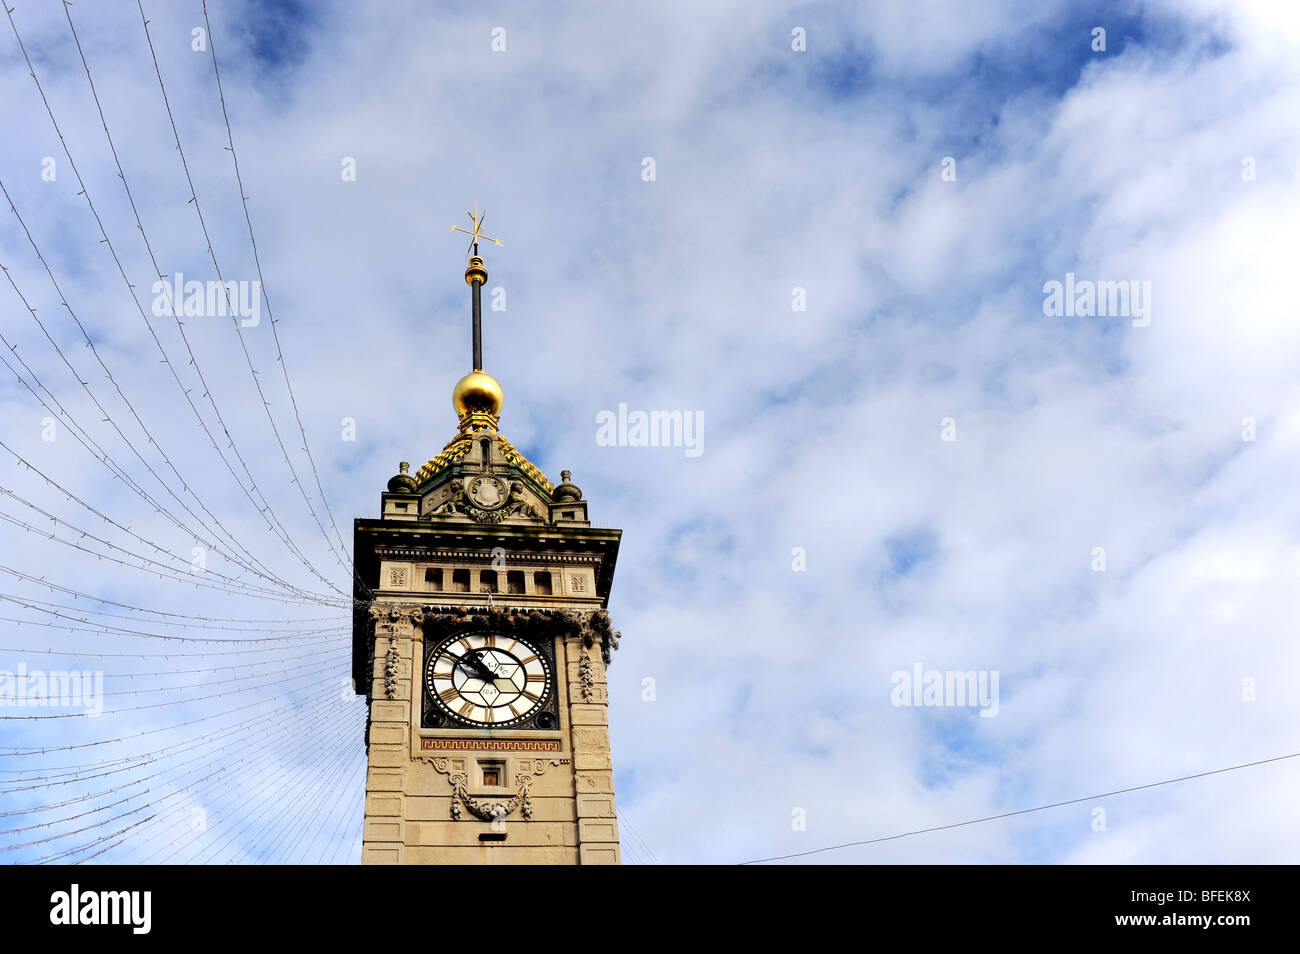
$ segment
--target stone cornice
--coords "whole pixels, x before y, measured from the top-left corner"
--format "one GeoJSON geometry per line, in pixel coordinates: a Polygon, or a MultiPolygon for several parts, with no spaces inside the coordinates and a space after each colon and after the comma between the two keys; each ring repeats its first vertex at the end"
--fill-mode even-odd
{"type": "MultiPolygon", "coordinates": [[[[491,549],[469,550],[438,548],[401,547],[377,545],[373,552],[382,559],[394,560],[435,561],[461,563],[491,563],[496,557],[491,549]]],[[[601,554],[550,552],[525,550],[508,550],[509,563],[571,564],[597,566],[604,560],[601,554]]]]}

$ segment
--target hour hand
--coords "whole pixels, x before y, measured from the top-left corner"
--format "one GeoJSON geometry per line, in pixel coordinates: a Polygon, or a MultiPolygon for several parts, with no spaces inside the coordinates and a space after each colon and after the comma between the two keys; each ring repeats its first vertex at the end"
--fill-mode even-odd
{"type": "Polygon", "coordinates": [[[461,663],[466,665],[476,677],[491,682],[495,677],[493,673],[484,665],[476,651],[470,650],[465,653],[461,658],[461,663]]]}

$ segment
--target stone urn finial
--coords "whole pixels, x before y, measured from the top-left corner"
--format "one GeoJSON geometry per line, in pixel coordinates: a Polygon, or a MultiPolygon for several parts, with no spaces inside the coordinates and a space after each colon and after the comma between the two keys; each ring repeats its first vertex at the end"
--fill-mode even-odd
{"type": "Polygon", "coordinates": [[[582,496],[580,488],[571,483],[571,471],[567,470],[561,471],[562,483],[553,489],[552,499],[556,501],[570,500],[575,501],[581,500],[582,496]]]}
{"type": "Polygon", "coordinates": [[[400,493],[413,493],[417,486],[417,482],[409,473],[409,462],[403,460],[399,465],[399,473],[390,479],[388,483],[389,492],[400,493]]]}

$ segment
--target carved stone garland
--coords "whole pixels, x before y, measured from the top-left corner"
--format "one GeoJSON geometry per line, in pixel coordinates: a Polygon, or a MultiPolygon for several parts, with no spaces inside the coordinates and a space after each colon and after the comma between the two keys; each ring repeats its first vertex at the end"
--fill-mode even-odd
{"type": "MultiPolygon", "coordinates": [[[[419,604],[407,604],[385,601],[374,601],[365,608],[371,620],[376,641],[382,632],[388,635],[388,646],[385,655],[385,675],[384,694],[388,700],[396,699],[400,664],[400,656],[397,644],[399,626],[407,621],[418,627],[424,617],[424,610],[419,604]]],[[[367,672],[374,661],[375,647],[372,641],[367,661],[367,672]]],[[[366,729],[369,738],[369,722],[366,729]]]]}
{"type": "Polygon", "coordinates": [[[450,814],[453,820],[462,820],[464,810],[483,821],[501,822],[519,808],[525,821],[533,817],[533,807],[530,788],[533,778],[543,774],[548,766],[568,763],[568,759],[534,760],[525,760],[522,766],[525,770],[515,774],[516,792],[512,797],[503,801],[491,802],[482,801],[470,795],[468,791],[469,775],[463,768],[463,761],[440,756],[427,759],[438,772],[448,776],[453,790],[450,814]]]}
{"type": "Polygon", "coordinates": [[[388,700],[396,699],[397,689],[397,681],[399,662],[399,656],[395,633],[389,635],[389,645],[385,660],[385,694],[388,700]]]}
{"type": "Polygon", "coordinates": [[[602,609],[586,615],[582,622],[582,631],[584,646],[589,649],[593,648],[598,641],[600,645],[602,660],[607,667],[611,663],[613,650],[617,649],[621,633],[613,630],[608,612],[602,609]]]}
{"type": "Polygon", "coordinates": [[[531,819],[533,811],[529,788],[532,777],[519,774],[515,776],[518,789],[515,795],[507,801],[491,803],[482,802],[469,795],[467,790],[468,778],[467,773],[456,773],[450,777],[453,787],[453,799],[450,812],[453,818],[460,821],[462,805],[478,818],[487,821],[501,820],[509,816],[518,807],[522,806],[522,815],[525,820],[531,819]]]}
{"type": "Polygon", "coordinates": [[[520,626],[545,628],[545,623],[560,624],[581,634],[585,648],[592,649],[599,642],[603,662],[608,666],[612,660],[612,652],[617,649],[621,633],[613,630],[608,612],[602,609],[591,612],[580,612],[569,610],[516,609],[494,606],[472,609],[463,605],[455,606],[402,603],[376,601],[368,606],[369,617],[377,624],[390,624],[389,634],[395,634],[396,625],[405,620],[434,627],[440,635],[466,625],[502,627],[509,629],[520,626]]]}
{"type": "Polygon", "coordinates": [[[591,703],[594,698],[594,679],[590,654],[585,645],[579,661],[579,679],[582,698],[585,703],[591,703]]]}

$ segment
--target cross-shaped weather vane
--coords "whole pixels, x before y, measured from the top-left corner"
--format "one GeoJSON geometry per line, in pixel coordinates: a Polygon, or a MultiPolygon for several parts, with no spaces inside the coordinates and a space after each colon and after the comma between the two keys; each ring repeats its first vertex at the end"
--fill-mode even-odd
{"type": "Polygon", "coordinates": [[[498,246],[504,246],[502,241],[482,234],[482,226],[486,213],[479,214],[476,202],[473,211],[466,210],[467,214],[471,219],[473,230],[466,230],[454,225],[450,226],[451,230],[471,235],[471,243],[466,255],[477,254],[477,246],[480,240],[493,243],[498,246]]]}
{"type": "Polygon", "coordinates": [[[478,244],[480,240],[493,243],[498,246],[504,246],[501,240],[484,235],[482,229],[485,213],[479,213],[475,202],[473,211],[466,210],[472,224],[472,230],[468,230],[452,225],[450,230],[458,231],[471,236],[471,243],[468,251],[469,263],[465,273],[465,280],[472,288],[472,326],[473,370],[480,373],[483,369],[481,330],[481,289],[488,279],[488,274],[482,258],[478,255],[478,244]]]}

